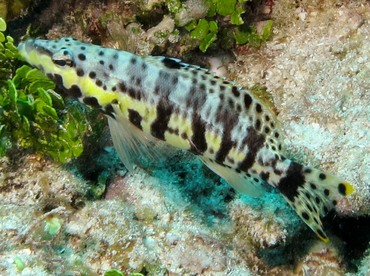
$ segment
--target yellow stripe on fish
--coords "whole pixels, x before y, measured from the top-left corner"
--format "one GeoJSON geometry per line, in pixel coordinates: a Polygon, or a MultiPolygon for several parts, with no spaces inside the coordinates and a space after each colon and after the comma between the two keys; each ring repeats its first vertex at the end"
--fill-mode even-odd
{"type": "Polygon", "coordinates": [[[161,154],[153,148],[151,143],[161,140],[177,148],[186,149],[199,156],[206,165],[238,190],[253,196],[258,196],[263,192],[262,183],[266,182],[279,190],[301,218],[324,241],[329,241],[323,230],[321,220],[337,203],[343,197],[353,192],[353,185],[315,169],[304,166],[285,158],[282,154],[281,136],[277,121],[266,105],[249,91],[232,83],[214,75],[205,69],[184,63],[177,59],[162,57],[140,57],[128,52],[83,43],[71,38],[63,38],[59,40],[49,40],[30,39],[20,44],[18,50],[27,62],[41,70],[71,96],[92,107],[98,108],[107,115],[114,145],[121,159],[127,168],[132,171],[136,156],[143,155],[155,159],[161,154]]]}

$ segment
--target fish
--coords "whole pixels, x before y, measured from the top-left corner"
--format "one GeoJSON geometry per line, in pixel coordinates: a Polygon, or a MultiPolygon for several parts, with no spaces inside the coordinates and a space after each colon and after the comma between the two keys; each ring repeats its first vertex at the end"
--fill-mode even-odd
{"type": "Polygon", "coordinates": [[[264,101],[247,89],[223,78],[202,67],[185,63],[179,59],[161,56],[139,56],[129,52],[81,42],[73,38],[62,38],[58,40],[47,40],[30,38],[18,44],[19,55],[31,65],[39,69],[56,83],[58,87],[68,95],[93,108],[100,109],[107,117],[113,143],[121,160],[129,171],[133,172],[137,157],[142,156],[155,161],[164,154],[152,144],[162,142],[177,148],[189,151],[201,159],[203,163],[238,191],[254,197],[262,196],[266,183],[278,190],[298,215],[316,234],[323,241],[328,243],[329,239],[324,231],[322,220],[344,197],[354,192],[354,186],[344,180],[315,168],[301,164],[286,157],[283,148],[281,127],[276,116],[264,101]]]}

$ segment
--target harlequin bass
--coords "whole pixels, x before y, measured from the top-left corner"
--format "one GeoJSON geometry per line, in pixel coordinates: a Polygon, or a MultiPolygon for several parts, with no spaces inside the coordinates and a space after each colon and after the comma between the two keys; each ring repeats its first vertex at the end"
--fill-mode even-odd
{"type": "Polygon", "coordinates": [[[287,201],[302,219],[323,241],[328,242],[328,237],[324,232],[321,220],[337,203],[343,197],[352,193],[354,189],[351,184],[317,169],[305,166],[288,159],[283,155],[280,132],[277,120],[267,105],[248,90],[222,78],[201,67],[187,64],[178,59],[154,56],[141,57],[128,52],[84,43],[72,38],[63,38],[59,40],[28,39],[18,46],[20,55],[30,64],[40,69],[62,89],[71,96],[92,107],[100,109],[107,116],[114,145],[124,165],[132,172],[135,161],[135,156],[142,155],[155,159],[161,154],[151,143],[161,141],[178,148],[187,150],[198,156],[210,169],[223,178],[238,191],[254,196],[259,196],[263,191],[263,183],[267,183],[279,190],[287,201]]]}

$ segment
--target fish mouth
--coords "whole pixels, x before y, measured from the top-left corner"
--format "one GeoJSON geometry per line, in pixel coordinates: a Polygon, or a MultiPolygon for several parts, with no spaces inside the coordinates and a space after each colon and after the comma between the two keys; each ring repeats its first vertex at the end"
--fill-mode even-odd
{"type": "Polygon", "coordinates": [[[17,48],[22,57],[26,58],[25,54],[26,55],[32,51],[36,51],[40,54],[44,54],[51,57],[53,53],[45,46],[41,44],[45,44],[46,40],[41,40],[33,38],[31,38],[19,43],[19,44],[17,48]]]}

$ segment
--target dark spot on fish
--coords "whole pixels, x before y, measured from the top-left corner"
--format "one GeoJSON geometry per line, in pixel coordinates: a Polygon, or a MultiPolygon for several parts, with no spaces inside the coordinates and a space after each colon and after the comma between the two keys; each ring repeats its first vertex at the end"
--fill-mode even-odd
{"type": "Polygon", "coordinates": [[[324,211],[326,215],[326,212],[327,214],[329,210],[328,209],[325,205],[323,208],[324,211]]]}
{"type": "Polygon", "coordinates": [[[142,70],[145,71],[147,70],[147,64],[143,62],[141,66],[142,66],[142,70]]]}
{"type": "Polygon", "coordinates": [[[239,89],[235,86],[232,87],[232,92],[235,97],[239,97],[240,95],[239,89]]]}
{"type": "Polygon", "coordinates": [[[260,178],[265,181],[268,181],[270,174],[269,172],[261,172],[260,174],[260,178]]]}
{"type": "Polygon", "coordinates": [[[113,59],[118,59],[119,56],[118,53],[116,53],[113,55],[113,59]]]}
{"type": "Polygon", "coordinates": [[[142,129],[141,123],[142,119],[142,116],[136,111],[132,109],[128,109],[129,117],[129,121],[138,128],[141,129],[142,129]]]}
{"type": "Polygon", "coordinates": [[[212,93],[210,94],[214,93],[214,89],[212,88],[210,88],[209,91],[209,93],[212,93]]]}
{"type": "Polygon", "coordinates": [[[113,92],[117,90],[116,86],[113,86],[111,89],[113,92]]]}
{"type": "Polygon", "coordinates": [[[61,75],[57,74],[56,74],[51,78],[54,80],[58,87],[63,88],[64,88],[63,81],[63,79],[61,75]]]}
{"type": "Polygon", "coordinates": [[[338,186],[338,192],[342,195],[346,195],[346,188],[344,184],[342,183],[341,182],[338,186]]]}
{"type": "Polygon", "coordinates": [[[84,76],[84,72],[83,69],[79,68],[77,68],[77,75],[80,77],[84,76]]]}
{"type": "Polygon", "coordinates": [[[160,86],[157,84],[155,87],[154,92],[153,92],[155,95],[159,95],[160,93],[160,86]]]}
{"type": "Polygon", "coordinates": [[[252,102],[252,99],[250,95],[249,94],[245,94],[244,97],[244,105],[246,109],[250,109],[249,108],[252,102]]]}
{"type": "Polygon", "coordinates": [[[324,189],[324,192],[325,196],[329,196],[330,192],[329,189],[324,189]]]}
{"type": "Polygon", "coordinates": [[[260,113],[262,112],[262,108],[261,104],[257,103],[256,106],[256,110],[259,114],[260,113]]]}
{"type": "Polygon", "coordinates": [[[164,58],[162,61],[163,65],[168,68],[171,69],[180,69],[182,67],[180,63],[172,59],[168,58],[164,58]]]}
{"type": "Polygon", "coordinates": [[[80,49],[82,50],[86,50],[86,47],[85,46],[81,46],[80,49]]]}
{"type": "Polygon", "coordinates": [[[232,108],[234,108],[234,100],[231,98],[229,98],[228,101],[228,105],[232,108]]]}
{"type": "Polygon", "coordinates": [[[265,132],[267,135],[270,131],[270,128],[266,127],[265,128],[265,132]]]}
{"type": "Polygon", "coordinates": [[[303,174],[302,175],[302,170],[303,166],[297,163],[293,162],[292,162],[289,167],[286,173],[286,176],[282,178],[281,179],[278,184],[277,187],[281,193],[282,193],[292,202],[294,202],[294,198],[298,195],[298,188],[304,185],[305,181],[305,178],[303,174]]]}
{"type": "Polygon", "coordinates": [[[205,91],[206,87],[204,83],[201,83],[199,87],[201,91],[205,91]]]}
{"type": "Polygon", "coordinates": [[[126,86],[124,82],[120,82],[119,84],[118,82],[118,86],[121,91],[122,92],[126,92],[127,90],[126,86]]]}
{"type": "Polygon", "coordinates": [[[335,207],[337,205],[337,201],[335,200],[333,200],[332,203],[335,207]]]}
{"type": "Polygon", "coordinates": [[[258,130],[260,130],[261,126],[261,121],[258,119],[257,119],[255,124],[255,128],[258,130]]]}
{"type": "Polygon", "coordinates": [[[310,187],[314,190],[317,188],[315,184],[311,183],[310,182],[310,187]]]}
{"type": "Polygon", "coordinates": [[[104,54],[104,51],[99,51],[98,55],[101,56],[105,55],[104,54]]]}
{"type": "Polygon", "coordinates": [[[129,88],[128,91],[129,96],[132,98],[140,101],[141,99],[141,93],[139,91],[134,89],[135,88],[129,88]]]}
{"type": "Polygon", "coordinates": [[[320,204],[321,201],[319,197],[315,197],[315,202],[318,204],[320,204]]]}
{"type": "Polygon", "coordinates": [[[216,81],[214,80],[212,80],[210,81],[211,85],[215,85],[216,83],[216,81]]]}
{"type": "Polygon", "coordinates": [[[276,131],[274,135],[277,139],[279,137],[279,133],[277,132],[276,131]]]}
{"type": "Polygon", "coordinates": [[[100,80],[96,80],[96,85],[100,87],[103,85],[102,81],[100,80]]]}
{"type": "Polygon", "coordinates": [[[276,151],[276,147],[274,146],[273,146],[270,148],[274,151],[276,151]]]}
{"type": "Polygon", "coordinates": [[[71,97],[76,98],[78,98],[82,96],[82,94],[80,88],[76,85],[72,85],[71,88],[67,89],[67,90],[71,97]]]}
{"type": "Polygon", "coordinates": [[[96,73],[93,71],[92,71],[89,73],[89,77],[92,79],[94,79],[96,77],[96,73]]]}
{"type": "Polygon", "coordinates": [[[109,64],[109,69],[111,70],[115,69],[114,68],[112,64],[109,64]]]}
{"type": "Polygon", "coordinates": [[[266,115],[265,118],[266,121],[268,122],[270,119],[270,117],[266,115]]]}
{"type": "Polygon", "coordinates": [[[240,104],[238,103],[236,106],[236,108],[237,112],[241,112],[242,110],[242,108],[240,104]]]}
{"type": "Polygon", "coordinates": [[[222,91],[222,92],[226,90],[226,86],[222,85],[220,87],[220,91],[222,91]]]}
{"type": "Polygon", "coordinates": [[[325,180],[326,179],[326,175],[324,173],[320,173],[319,176],[319,177],[321,180],[325,180]]]}
{"type": "Polygon", "coordinates": [[[172,84],[175,85],[177,85],[178,81],[178,77],[176,76],[174,76],[172,80],[172,84]]]}
{"type": "Polygon", "coordinates": [[[302,214],[301,214],[304,220],[307,220],[305,221],[309,220],[309,216],[306,212],[302,212],[302,214]]]}
{"type": "Polygon", "coordinates": [[[137,61],[138,60],[134,57],[133,56],[130,60],[130,63],[133,65],[135,65],[137,61]]]}
{"type": "Polygon", "coordinates": [[[308,168],[305,168],[304,171],[304,173],[309,174],[312,172],[312,169],[308,168]]]}
{"type": "Polygon", "coordinates": [[[84,99],[83,97],[83,102],[88,105],[95,108],[99,108],[100,106],[98,100],[94,97],[85,97],[84,99]]]}
{"type": "Polygon", "coordinates": [[[80,53],[79,55],[78,53],[78,58],[82,61],[86,60],[86,56],[84,54],[80,53]]]}
{"type": "Polygon", "coordinates": [[[188,138],[187,134],[186,133],[182,133],[181,136],[182,139],[187,140],[188,138]]]}
{"type": "Polygon", "coordinates": [[[105,109],[101,111],[104,113],[109,116],[113,118],[115,118],[114,113],[115,115],[114,110],[114,109],[112,105],[113,104],[110,104],[106,105],[105,109]]]}
{"type": "Polygon", "coordinates": [[[101,60],[98,62],[102,65],[104,65],[104,61],[102,60],[101,60]]]}

